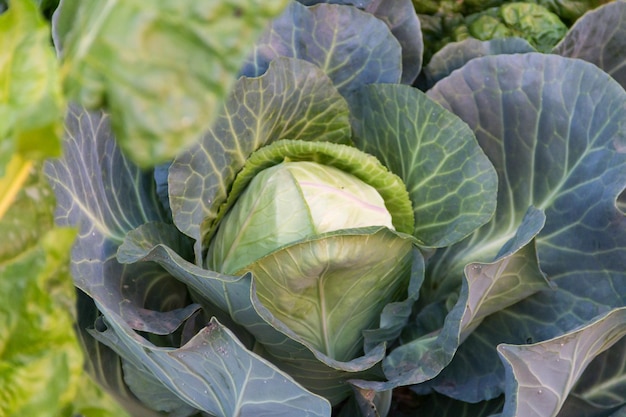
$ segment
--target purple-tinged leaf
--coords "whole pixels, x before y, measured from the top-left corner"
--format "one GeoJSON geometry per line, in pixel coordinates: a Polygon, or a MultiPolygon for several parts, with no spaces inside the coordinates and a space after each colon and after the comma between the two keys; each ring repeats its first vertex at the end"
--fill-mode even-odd
{"type": "Polygon", "coordinates": [[[583,59],[596,65],[610,75],[626,89],[626,2],[621,0],[609,3],[589,12],[579,19],[572,27],[561,42],[555,46],[553,53],[567,57],[583,59]]]}
{"type": "Polygon", "coordinates": [[[619,308],[583,327],[553,339],[530,345],[513,345],[505,344],[498,346],[498,351],[504,363],[508,378],[505,404],[502,417],[526,416],[531,417],[552,417],[557,416],[568,395],[583,372],[596,356],[610,348],[626,335],[626,308],[619,308]]]}
{"type": "Polygon", "coordinates": [[[298,58],[315,64],[327,74],[341,94],[348,96],[356,89],[366,84],[377,83],[397,83],[401,80],[402,66],[401,47],[386,24],[372,15],[355,7],[332,4],[318,4],[309,8],[294,1],[279,18],[274,20],[271,26],[261,37],[240,73],[247,76],[259,76],[268,69],[270,62],[280,57],[298,58]]]}

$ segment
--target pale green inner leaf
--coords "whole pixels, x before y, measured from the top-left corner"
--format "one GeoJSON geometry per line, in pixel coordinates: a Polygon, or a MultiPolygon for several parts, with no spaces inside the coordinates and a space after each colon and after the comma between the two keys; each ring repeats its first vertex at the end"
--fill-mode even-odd
{"type": "Polygon", "coordinates": [[[412,241],[398,236],[385,228],[371,234],[351,234],[347,231],[338,234],[299,243],[271,254],[246,268],[254,274],[259,299],[275,316],[306,341],[323,353],[337,360],[351,360],[362,350],[363,337],[362,331],[377,326],[381,311],[389,302],[398,300],[406,293],[411,263],[411,253],[412,241]]]}

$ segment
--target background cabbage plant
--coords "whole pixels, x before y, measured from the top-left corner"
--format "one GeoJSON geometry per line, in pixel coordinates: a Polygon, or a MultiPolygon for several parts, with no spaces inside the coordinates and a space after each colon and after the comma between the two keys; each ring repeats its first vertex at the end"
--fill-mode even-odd
{"type": "MultiPolygon", "coordinates": [[[[625,1],[616,1],[585,14],[570,2],[539,6],[519,3],[456,11],[483,16],[464,20],[474,37],[427,52],[433,46],[419,11],[411,1],[255,2],[110,3],[92,4],[63,0],[55,14],[52,31],[67,106],[52,81],[55,109],[66,109],[61,157],[47,160],[43,169],[56,197],[56,224],[75,228],[77,235],[71,251],[71,273],[77,288],[76,325],[88,371],[134,415],[204,416],[291,415],[617,416],[625,410],[626,221],[623,213],[626,178],[625,1]],[[265,187],[264,176],[285,162],[313,164],[320,170],[337,169],[376,190],[392,220],[318,230],[302,219],[315,214],[299,197],[303,188],[265,187]],[[476,23],[499,17],[511,25],[497,40],[475,34],[476,23]],[[241,244],[247,259],[231,270],[221,270],[220,256],[241,244]],[[270,222],[254,210],[284,196],[288,207],[270,222]],[[283,231],[297,235],[293,241],[274,237],[283,231]],[[241,222],[253,230],[240,240],[241,222]],[[246,28],[251,38],[232,37],[246,28]],[[306,213],[291,224],[291,213],[306,213]],[[537,35],[524,28],[539,24],[537,35]],[[536,11],[545,6],[555,15],[536,11]],[[581,17],[566,31],[566,23],[581,17]]],[[[13,147],[23,150],[30,133],[16,122],[13,147]]],[[[46,130],[58,128],[53,119],[41,119],[46,130]]],[[[51,252],[48,236],[39,250],[51,252]]]]}

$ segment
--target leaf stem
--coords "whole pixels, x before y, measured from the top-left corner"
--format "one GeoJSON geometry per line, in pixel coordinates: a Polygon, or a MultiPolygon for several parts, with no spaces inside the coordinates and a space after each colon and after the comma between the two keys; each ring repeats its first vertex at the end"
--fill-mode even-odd
{"type": "Polygon", "coordinates": [[[4,177],[0,178],[0,219],[2,219],[4,215],[8,210],[14,199],[28,177],[29,174],[33,165],[33,161],[22,158],[19,154],[14,154],[7,167],[4,177]]]}

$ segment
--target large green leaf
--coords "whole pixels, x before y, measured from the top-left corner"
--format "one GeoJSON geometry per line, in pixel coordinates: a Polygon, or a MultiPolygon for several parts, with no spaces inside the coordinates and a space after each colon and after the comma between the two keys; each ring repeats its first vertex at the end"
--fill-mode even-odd
{"type": "Polygon", "coordinates": [[[0,219],[7,211],[33,167],[33,160],[39,160],[49,156],[56,156],[60,151],[60,140],[63,102],[56,60],[54,52],[49,43],[49,27],[40,15],[35,4],[29,1],[16,1],[9,11],[0,15],[0,121],[0,203],[0,219]]]}
{"type": "Polygon", "coordinates": [[[616,79],[626,89],[626,1],[620,0],[605,5],[584,15],[569,31],[561,42],[555,46],[553,52],[560,55],[573,58],[579,58],[595,64],[616,79]]]}
{"type": "Polygon", "coordinates": [[[333,4],[318,4],[309,8],[293,1],[283,14],[272,23],[256,44],[253,52],[243,67],[242,74],[249,76],[258,76],[266,71],[271,61],[279,57],[299,58],[311,62],[323,70],[332,80],[336,87],[344,96],[348,96],[356,89],[365,84],[376,83],[397,83],[401,80],[402,66],[401,47],[387,25],[372,15],[355,7],[333,4]]]}
{"type": "Polygon", "coordinates": [[[172,158],[184,147],[192,144],[210,125],[222,101],[226,96],[251,45],[271,18],[280,12],[286,4],[286,0],[257,1],[251,0],[234,0],[226,2],[204,1],[127,1],[85,2],[73,0],[62,0],[55,21],[55,39],[61,51],[64,74],[64,88],[69,97],[90,108],[104,107],[112,113],[113,127],[121,146],[132,159],[145,168],[172,158]]]}
{"type": "Polygon", "coordinates": [[[33,171],[0,223],[0,233],[4,238],[0,246],[0,416],[70,416],[69,408],[79,387],[83,356],[73,330],[73,306],[74,298],[73,287],[68,273],[69,253],[75,234],[75,230],[54,228],[52,218],[54,199],[44,177],[37,171],[33,171]]]}
{"type": "Polygon", "coordinates": [[[479,142],[495,166],[499,176],[498,207],[494,219],[465,241],[438,254],[427,274],[426,293],[432,299],[445,298],[465,265],[474,260],[489,259],[515,230],[527,207],[533,204],[546,212],[546,225],[537,238],[537,250],[541,268],[558,286],[558,291],[544,291],[486,319],[461,347],[440,383],[439,390],[455,380],[455,395],[471,402],[499,395],[504,387],[504,371],[495,359],[495,346],[499,343],[528,343],[553,337],[584,323],[610,308],[625,305],[626,283],[626,219],[616,206],[616,200],[626,184],[625,126],[626,112],[624,91],[610,76],[584,61],[532,53],[522,55],[477,58],[438,83],[428,94],[467,121],[476,134],[479,142]]]}
{"type": "Polygon", "coordinates": [[[226,200],[227,193],[236,175],[252,152],[264,145],[280,139],[316,140],[345,143],[351,139],[347,105],[324,73],[313,65],[301,60],[283,58],[274,62],[263,76],[256,78],[243,77],[238,81],[212,129],[202,139],[198,144],[176,158],[169,170],[169,192],[174,221],[179,229],[197,241],[196,255],[199,262],[202,229],[207,230],[216,219],[219,208],[226,200]]]}
{"type": "Polygon", "coordinates": [[[550,340],[530,345],[509,345],[505,344],[498,346],[498,351],[502,358],[510,381],[514,381],[507,385],[507,395],[502,417],[525,416],[552,417],[558,414],[572,388],[583,372],[596,356],[607,350],[626,335],[626,308],[619,308],[612,311],[587,326],[550,340]]]}
{"type": "Polygon", "coordinates": [[[356,146],[364,152],[374,155],[387,167],[404,181],[412,201],[415,218],[414,236],[425,246],[440,247],[449,245],[460,240],[488,221],[495,210],[496,175],[491,164],[478,145],[473,134],[461,120],[414,88],[400,85],[372,85],[360,89],[355,96],[353,114],[356,146]]]}
{"type": "Polygon", "coordinates": [[[31,159],[57,155],[60,150],[60,140],[63,103],[55,54],[49,43],[49,27],[40,15],[35,4],[30,1],[15,1],[9,10],[0,16],[0,106],[0,119],[2,123],[0,127],[0,177],[3,176],[9,160],[14,153],[18,152],[27,159],[31,159]]]}
{"type": "Polygon", "coordinates": [[[70,312],[72,289],[65,264],[74,235],[74,230],[53,230],[41,236],[41,241],[27,248],[16,258],[3,259],[0,263],[0,380],[0,414],[8,416],[28,415],[57,417],[68,406],[76,392],[82,368],[82,354],[72,327],[73,318],[70,312]]]}

